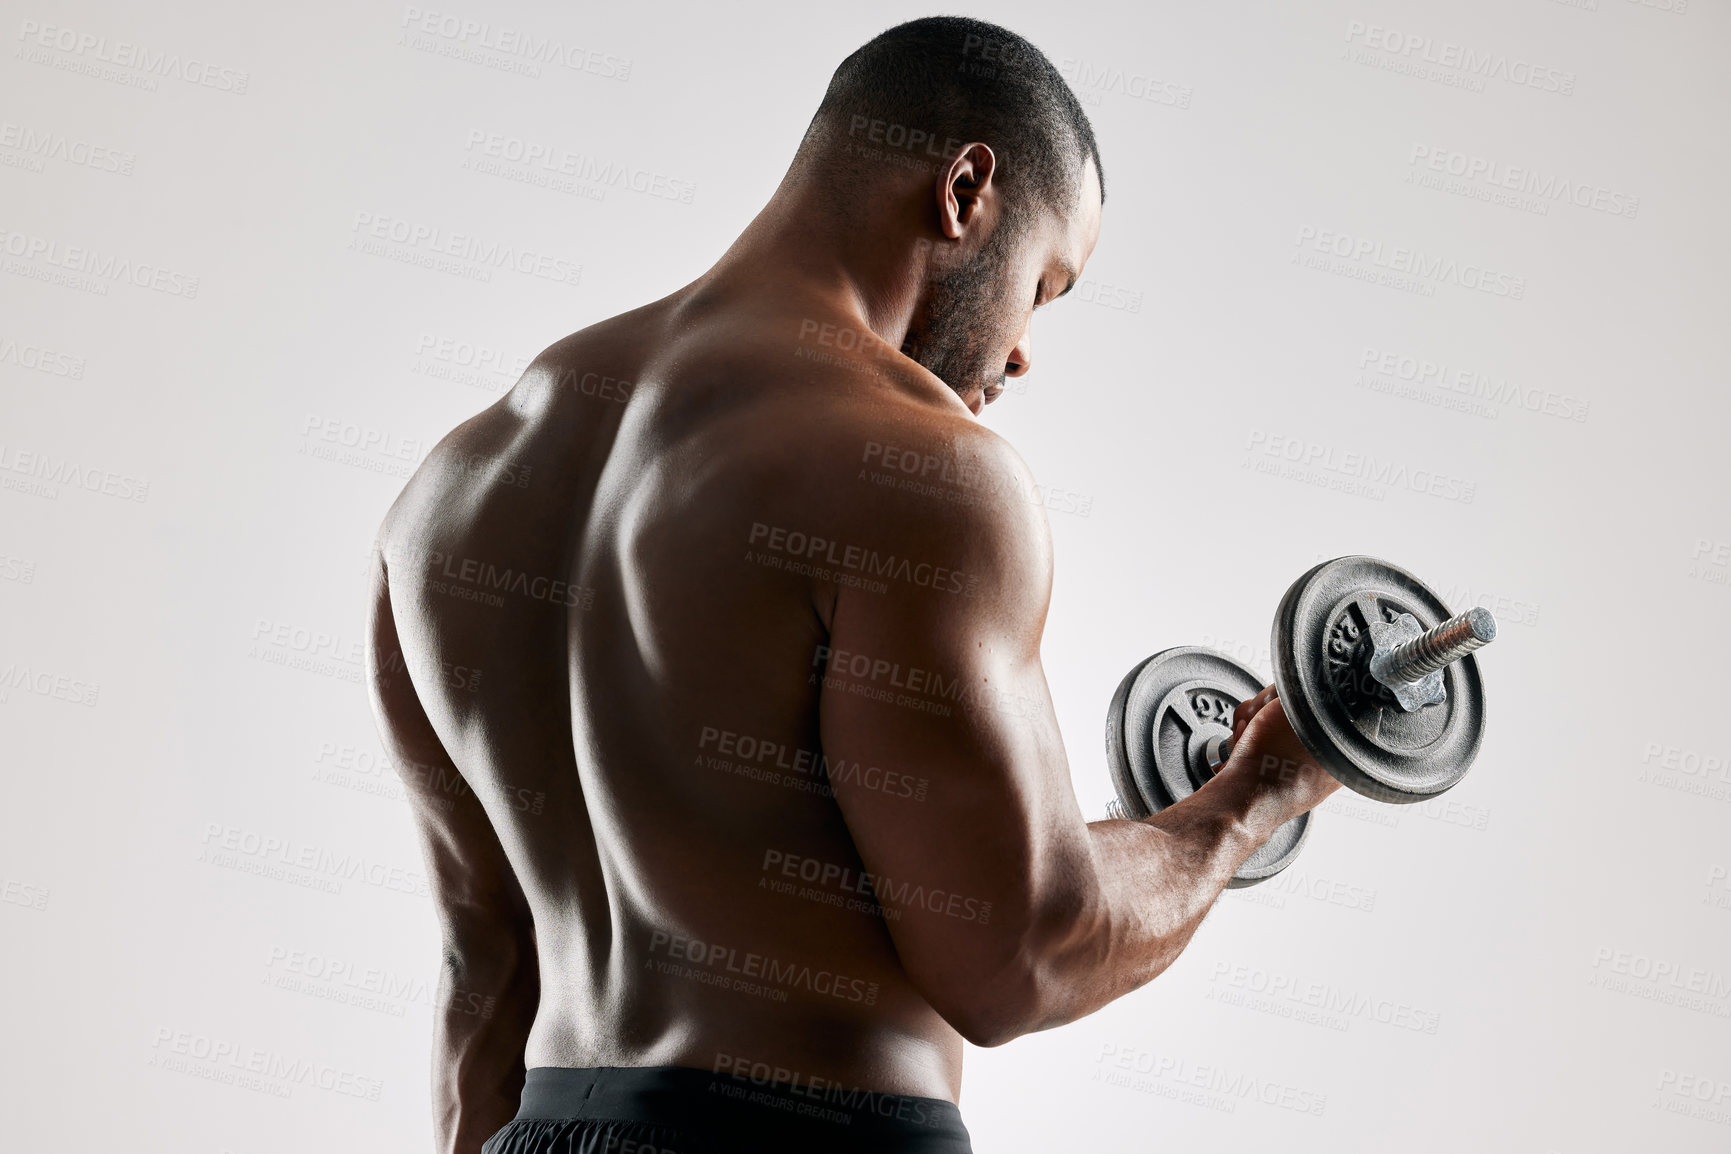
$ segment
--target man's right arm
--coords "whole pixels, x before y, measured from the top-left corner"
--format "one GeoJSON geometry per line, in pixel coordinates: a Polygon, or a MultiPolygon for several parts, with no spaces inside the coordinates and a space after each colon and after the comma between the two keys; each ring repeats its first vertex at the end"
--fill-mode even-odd
{"type": "Polygon", "coordinates": [[[895,493],[861,530],[932,581],[890,580],[887,591],[843,587],[835,602],[820,715],[832,786],[882,906],[904,970],[939,1013],[970,1041],[986,1046],[1077,1019],[1153,979],[1176,958],[1236,869],[1286,820],[1322,801],[1335,783],[1307,760],[1275,704],[1238,720],[1244,735],[1219,775],[1190,798],[1145,821],[1085,821],[1076,798],[1038,653],[1053,579],[1049,534],[1025,467],[1002,440],[978,428],[949,443],[960,456],[955,473],[973,479],[956,502],[895,493]],[[908,774],[927,783],[923,798],[867,785],[872,775],[835,771],[839,761],[908,774]],[[871,671],[889,667],[914,691],[883,701],[871,671]],[[1286,761],[1287,773],[1264,782],[1250,769],[1268,755],[1286,761]]]}

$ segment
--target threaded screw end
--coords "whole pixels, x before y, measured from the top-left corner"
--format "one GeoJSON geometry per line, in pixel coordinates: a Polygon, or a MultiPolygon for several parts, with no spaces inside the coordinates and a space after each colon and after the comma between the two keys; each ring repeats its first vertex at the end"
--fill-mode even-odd
{"type": "Polygon", "coordinates": [[[1381,666],[1383,680],[1416,681],[1489,643],[1496,637],[1496,623],[1493,614],[1483,607],[1475,607],[1434,627],[1418,637],[1394,648],[1377,664],[1381,666]]]}

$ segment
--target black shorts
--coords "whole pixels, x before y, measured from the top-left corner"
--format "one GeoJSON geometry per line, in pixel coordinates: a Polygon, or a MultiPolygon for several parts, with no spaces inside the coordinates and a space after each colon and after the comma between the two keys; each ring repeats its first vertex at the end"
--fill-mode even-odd
{"type": "Polygon", "coordinates": [[[544,1067],[528,1069],[518,1115],[484,1143],[483,1154],[772,1154],[783,1151],[805,1154],[971,1154],[971,1144],[956,1105],[947,1101],[821,1086],[769,1082],[681,1067],[575,1069],[544,1067]]]}

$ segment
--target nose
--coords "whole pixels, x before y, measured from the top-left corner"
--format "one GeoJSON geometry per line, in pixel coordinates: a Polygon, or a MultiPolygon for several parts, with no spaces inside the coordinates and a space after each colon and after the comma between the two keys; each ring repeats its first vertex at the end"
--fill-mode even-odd
{"type": "Polygon", "coordinates": [[[1009,354],[1005,367],[1005,377],[1020,377],[1026,374],[1031,367],[1031,324],[1026,327],[1009,354]]]}

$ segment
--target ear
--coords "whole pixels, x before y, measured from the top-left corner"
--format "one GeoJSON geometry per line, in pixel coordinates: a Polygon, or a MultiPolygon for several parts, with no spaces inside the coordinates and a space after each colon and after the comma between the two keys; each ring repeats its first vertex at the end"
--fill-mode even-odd
{"type": "Polygon", "coordinates": [[[983,205],[996,198],[995,180],[996,158],[989,146],[975,141],[963,146],[940,173],[935,187],[938,203],[939,226],[945,237],[952,240],[959,239],[968,226],[974,222],[983,205]]]}

